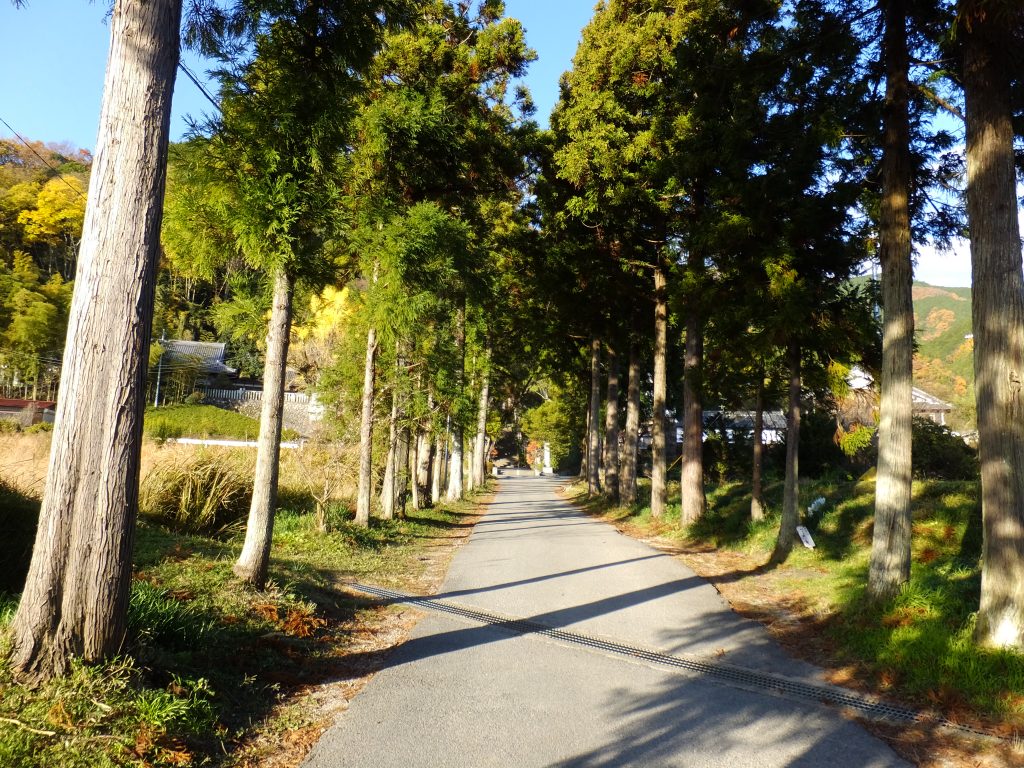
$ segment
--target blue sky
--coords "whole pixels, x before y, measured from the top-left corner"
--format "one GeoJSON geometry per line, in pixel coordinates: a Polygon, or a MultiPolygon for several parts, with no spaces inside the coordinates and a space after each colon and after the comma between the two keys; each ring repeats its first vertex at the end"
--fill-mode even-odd
{"type": "MultiPolygon", "coordinates": [[[[69,142],[77,147],[94,148],[109,33],[106,18],[109,0],[28,0],[28,6],[16,10],[10,0],[0,0],[0,89],[0,117],[25,138],[50,142],[69,142]]],[[[521,20],[527,32],[527,43],[539,53],[525,80],[536,101],[538,121],[544,126],[558,95],[558,78],[570,65],[582,28],[591,17],[596,0],[506,0],[506,13],[521,20]]],[[[960,286],[970,285],[969,254],[963,245],[950,254],[938,254],[923,248],[915,277],[933,285],[960,286]]],[[[188,78],[179,73],[173,102],[172,139],[181,139],[188,130],[187,116],[200,117],[211,107],[188,78]]],[[[185,64],[199,76],[205,71],[205,63],[186,53],[185,64]]],[[[0,136],[9,137],[12,133],[0,123],[0,136]]]]}
{"type": "MultiPolygon", "coordinates": [[[[54,142],[68,141],[78,147],[94,147],[109,35],[106,19],[109,0],[28,0],[28,6],[16,10],[10,0],[0,0],[0,71],[5,73],[0,81],[0,116],[25,138],[54,142]]],[[[539,54],[525,80],[538,106],[537,119],[544,125],[558,95],[558,78],[569,67],[583,27],[591,17],[596,0],[506,0],[507,15],[520,19],[527,31],[527,41],[539,54]]],[[[179,139],[188,131],[187,115],[200,116],[211,107],[184,74],[179,73],[173,103],[172,139],[179,139]]],[[[186,52],[185,64],[199,76],[207,69],[202,61],[186,52]]],[[[0,123],[0,135],[9,136],[11,132],[0,123]]]]}

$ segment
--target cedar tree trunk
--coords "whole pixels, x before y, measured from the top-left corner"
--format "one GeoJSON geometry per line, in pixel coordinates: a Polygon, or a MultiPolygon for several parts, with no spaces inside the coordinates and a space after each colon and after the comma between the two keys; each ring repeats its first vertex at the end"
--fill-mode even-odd
{"type": "Polygon", "coordinates": [[[369,522],[372,493],[372,449],[373,427],[373,407],[375,383],[375,361],[378,344],[375,327],[368,329],[361,408],[359,472],[356,511],[354,521],[357,525],[368,526],[369,522]]]}
{"type": "Polygon", "coordinates": [[[973,288],[974,361],[982,488],[983,538],[981,595],[975,638],[984,645],[1019,648],[1024,646],[1024,403],[1021,396],[1024,379],[1024,288],[1015,176],[1010,82],[1014,73],[1003,58],[1011,49],[994,9],[963,1],[960,8],[967,21],[964,26],[964,85],[967,113],[968,217],[971,240],[973,288]]]}
{"type": "Polygon", "coordinates": [[[396,477],[396,468],[398,448],[398,432],[399,410],[397,388],[392,393],[391,407],[389,421],[388,448],[380,496],[380,513],[382,519],[393,519],[395,515],[396,477]]]}
{"type": "Polygon", "coordinates": [[[703,479],[703,407],[702,396],[703,336],[701,318],[695,306],[690,308],[687,318],[684,363],[683,398],[683,440],[681,465],[681,523],[685,525],[697,521],[704,515],[706,506],[703,479]]]}
{"type": "Polygon", "coordinates": [[[591,344],[591,358],[590,362],[591,378],[590,409],[588,421],[588,435],[587,452],[588,456],[587,471],[588,495],[593,496],[600,492],[599,470],[600,460],[599,454],[600,450],[599,432],[600,428],[600,357],[601,343],[598,338],[594,337],[591,344]]]}
{"type": "MultiPolygon", "coordinates": [[[[447,500],[452,501],[460,500],[464,496],[463,477],[463,454],[464,432],[461,420],[458,416],[453,419],[452,432],[452,440],[453,444],[450,462],[449,477],[447,492],[447,500]]],[[[456,316],[455,343],[460,357],[458,377],[458,387],[461,394],[463,386],[463,379],[465,368],[465,343],[466,339],[465,320],[465,302],[459,308],[456,316]]]]}
{"type": "Polygon", "coordinates": [[[621,465],[619,493],[621,504],[630,505],[636,503],[637,491],[637,452],[639,433],[640,409],[640,398],[639,394],[641,369],[637,348],[635,342],[630,344],[630,352],[628,376],[626,418],[621,465]]]}
{"type": "Polygon", "coordinates": [[[293,284],[284,267],[279,267],[275,270],[272,308],[267,337],[260,424],[252,499],[243,549],[232,571],[241,579],[256,589],[264,589],[269,563],[278,485],[280,445],[283,416],[285,379],[292,313],[293,284]]]}
{"type": "Polygon", "coordinates": [[[655,286],[655,321],[654,366],[652,422],[652,458],[651,511],[652,517],[659,518],[664,515],[667,503],[666,464],[666,445],[667,333],[668,321],[667,282],[663,264],[659,263],[655,268],[654,276],[655,286]]]}
{"type": "Polygon", "coordinates": [[[779,534],[771,559],[771,563],[783,563],[788,557],[794,544],[799,517],[799,467],[798,463],[801,413],[800,406],[801,382],[801,358],[800,345],[794,341],[790,341],[787,353],[787,360],[790,374],[787,424],[785,477],[782,516],[779,534]]]}
{"type": "Polygon", "coordinates": [[[885,128],[883,144],[880,237],[881,282],[884,323],[875,511],[867,593],[872,600],[883,600],[894,595],[910,577],[911,551],[911,485],[912,367],[914,324],[912,292],[913,272],[909,207],[911,172],[909,99],[909,61],[905,0],[887,0],[884,7],[885,21],[883,48],[886,72],[885,128]]]}
{"type": "Polygon", "coordinates": [[[604,481],[605,492],[614,505],[619,503],[619,480],[618,476],[619,458],[619,413],[618,409],[619,387],[619,376],[617,355],[613,349],[609,348],[607,359],[608,376],[607,380],[604,455],[605,476],[604,481]]]}
{"type": "Polygon", "coordinates": [[[431,472],[430,497],[431,503],[436,505],[440,501],[443,484],[443,479],[445,464],[445,450],[447,442],[447,435],[437,434],[433,455],[433,464],[431,472]]]}
{"type": "Polygon", "coordinates": [[[476,433],[471,471],[474,487],[480,487],[484,484],[486,472],[486,459],[487,437],[486,430],[489,405],[489,387],[490,379],[489,366],[491,353],[489,346],[486,351],[486,359],[480,388],[477,418],[476,433]]]}
{"type": "Polygon", "coordinates": [[[763,496],[763,426],[764,404],[764,374],[760,371],[756,394],[753,437],[751,515],[753,521],[763,520],[765,515],[763,496]]]}
{"type": "Polygon", "coordinates": [[[180,0],[152,0],[144,4],[119,1],[114,7],[100,121],[62,367],[62,394],[58,403],[44,497],[30,569],[13,626],[12,670],[22,682],[38,683],[67,672],[73,656],[93,661],[118,653],[124,637],[137,506],[145,385],[163,200],[171,100],[179,51],[180,0]]]}
{"type": "Polygon", "coordinates": [[[406,424],[399,429],[395,466],[394,512],[396,517],[402,519],[406,518],[406,509],[409,495],[410,473],[410,427],[406,424]]]}

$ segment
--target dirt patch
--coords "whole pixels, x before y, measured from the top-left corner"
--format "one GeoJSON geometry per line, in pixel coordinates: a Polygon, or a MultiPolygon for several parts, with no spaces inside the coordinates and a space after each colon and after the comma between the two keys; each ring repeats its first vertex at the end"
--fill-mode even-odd
{"type": "Polygon", "coordinates": [[[957,301],[967,301],[966,298],[954,292],[939,287],[919,285],[914,285],[912,292],[913,301],[917,301],[934,297],[942,297],[957,301]]]}

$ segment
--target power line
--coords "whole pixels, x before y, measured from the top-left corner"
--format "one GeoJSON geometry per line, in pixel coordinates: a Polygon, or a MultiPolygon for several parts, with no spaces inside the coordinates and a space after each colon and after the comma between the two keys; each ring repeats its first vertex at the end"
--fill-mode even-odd
{"type": "Polygon", "coordinates": [[[198,89],[215,108],[220,112],[220,107],[218,103],[196,76],[183,62],[179,60],[179,67],[194,84],[198,89]]]}
{"type": "Polygon", "coordinates": [[[81,197],[86,198],[86,195],[79,189],[70,184],[66,178],[61,174],[59,170],[50,164],[37,150],[8,123],[0,116],[0,121],[48,168],[66,185],[73,191],[81,197]]]}

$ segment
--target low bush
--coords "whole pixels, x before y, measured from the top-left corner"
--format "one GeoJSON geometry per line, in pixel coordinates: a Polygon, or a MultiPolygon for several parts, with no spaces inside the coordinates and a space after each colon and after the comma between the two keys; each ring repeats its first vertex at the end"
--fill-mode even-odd
{"type": "Polygon", "coordinates": [[[244,519],[249,510],[252,497],[252,478],[238,460],[226,454],[202,451],[191,455],[172,454],[154,466],[142,482],[140,490],[140,513],[173,530],[191,533],[216,533],[244,519]]]}
{"type": "Polygon", "coordinates": [[[937,424],[928,419],[915,417],[912,426],[913,441],[912,456],[913,470],[915,477],[922,479],[933,479],[957,481],[964,480],[976,480],[979,476],[979,465],[976,451],[965,443],[963,439],[954,433],[946,426],[937,424]]]}

